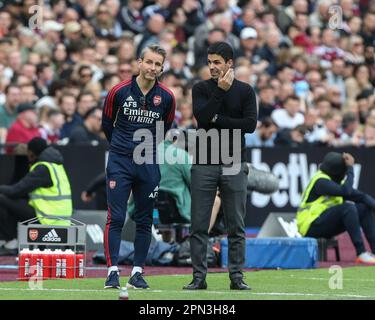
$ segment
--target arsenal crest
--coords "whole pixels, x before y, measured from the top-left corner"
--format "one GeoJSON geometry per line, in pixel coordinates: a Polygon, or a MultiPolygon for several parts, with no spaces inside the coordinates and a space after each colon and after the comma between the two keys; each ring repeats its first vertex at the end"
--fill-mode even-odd
{"type": "Polygon", "coordinates": [[[157,96],[159,95],[155,96],[154,95],[153,102],[155,106],[156,106],[160,105],[161,101],[161,96],[157,96]]]}
{"type": "Polygon", "coordinates": [[[33,241],[35,241],[38,237],[38,230],[36,229],[30,229],[29,232],[29,238],[33,241]]]}
{"type": "Polygon", "coordinates": [[[112,181],[114,180],[110,181],[109,180],[109,185],[110,189],[114,189],[116,186],[116,181],[112,181]]]}

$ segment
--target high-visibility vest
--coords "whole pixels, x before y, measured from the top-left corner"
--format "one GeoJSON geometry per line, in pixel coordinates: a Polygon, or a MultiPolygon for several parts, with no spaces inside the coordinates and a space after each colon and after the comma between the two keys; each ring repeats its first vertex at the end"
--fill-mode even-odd
{"type": "Polygon", "coordinates": [[[297,212],[297,225],[299,233],[303,236],[305,236],[309,229],[311,225],[323,212],[329,208],[343,203],[343,197],[337,196],[327,196],[323,195],[311,202],[307,202],[310,195],[311,191],[315,184],[318,179],[323,179],[332,180],[329,176],[321,171],[318,171],[313,177],[309,183],[302,196],[302,200],[297,212]]]}
{"type": "Polygon", "coordinates": [[[37,216],[41,224],[49,225],[66,226],[70,225],[70,220],[73,210],[70,184],[63,165],[42,161],[31,165],[30,172],[34,170],[39,165],[43,165],[48,168],[53,184],[51,187],[44,187],[38,188],[31,192],[29,204],[34,208],[37,216]],[[56,217],[62,218],[65,220],[56,219],[56,217]]]}

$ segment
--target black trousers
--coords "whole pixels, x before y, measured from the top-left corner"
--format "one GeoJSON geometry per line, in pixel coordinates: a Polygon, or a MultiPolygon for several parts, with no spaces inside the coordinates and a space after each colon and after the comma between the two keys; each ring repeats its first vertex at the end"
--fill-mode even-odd
{"type": "Polygon", "coordinates": [[[224,220],[228,235],[228,261],[229,275],[231,279],[243,278],[242,270],[245,260],[245,229],[244,218],[246,214],[247,182],[248,167],[246,163],[242,163],[238,174],[232,175],[223,175],[223,166],[219,165],[193,165],[191,171],[191,192],[192,196],[191,213],[191,230],[190,241],[193,272],[193,277],[204,279],[207,273],[207,258],[208,230],[213,206],[218,187],[221,195],[222,205],[224,216],[224,220]]]}
{"type": "Polygon", "coordinates": [[[7,241],[17,238],[17,223],[36,217],[35,211],[33,207],[28,204],[28,200],[24,199],[12,199],[6,196],[0,194],[0,239],[7,241]]]}
{"type": "Polygon", "coordinates": [[[370,245],[372,252],[375,253],[375,217],[373,212],[364,203],[357,203],[355,204],[348,202],[332,207],[323,212],[311,225],[306,235],[307,237],[322,238],[330,238],[347,231],[356,250],[357,255],[358,255],[366,251],[362,237],[361,231],[361,227],[370,245]]]}

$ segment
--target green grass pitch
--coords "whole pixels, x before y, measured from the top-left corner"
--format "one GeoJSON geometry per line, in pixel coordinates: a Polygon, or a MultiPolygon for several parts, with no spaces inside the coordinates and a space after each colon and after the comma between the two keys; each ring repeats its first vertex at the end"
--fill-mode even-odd
{"type": "MultiPolygon", "coordinates": [[[[129,299],[140,300],[198,300],[202,299],[213,300],[261,300],[268,299],[277,300],[284,299],[288,300],[337,299],[375,299],[375,266],[373,267],[355,267],[342,269],[342,288],[340,288],[340,272],[329,273],[329,269],[297,270],[274,270],[249,272],[245,273],[245,280],[252,287],[252,291],[237,291],[229,290],[229,281],[227,273],[210,273],[207,278],[208,290],[196,291],[188,291],[182,290],[183,285],[191,281],[191,275],[145,276],[151,288],[147,290],[129,290],[129,299]]],[[[97,278],[89,279],[65,280],[48,280],[42,282],[42,288],[30,289],[28,282],[0,282],[0,300],[10,299],[25,300],[118,300],[119,290],[109,289],[103,289],[104,279],[97,278]]],[[[127,278],[122,275],[121,284],[125,285],[127,278]]]]}

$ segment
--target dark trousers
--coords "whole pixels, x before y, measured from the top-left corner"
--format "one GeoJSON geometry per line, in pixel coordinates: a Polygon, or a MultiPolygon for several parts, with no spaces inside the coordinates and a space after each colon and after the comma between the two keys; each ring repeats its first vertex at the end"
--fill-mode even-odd
{"type": "Polygon", "coordinates": [[[17,223],[36,217],[34,208],[29,205],[27,199],[12,199],[4,195],[0,195],[0,239],[8,241],[17,238],[17,223]]]}
{"type": "Polygon", "coordinates": [[[121,239],[121,233],[125,220],[127,209],[127,203],[131,190],[133,194],[135,206],[135,212],[132,218],[136,224],[136,230],[134,244],[134,266],[144,267],[151,240],[151,231],[153,219],[152,213],[155,199],[157,195],[157,190],[160,180],[160,173],[158,164],[145,164],[139,165],[134,162],[132,156],[126,156],[120,155],[110,152],[106,171],[107,173],[107,186],[108,214],[104,238],[104,244],[107,263],[108,267],[117,265],[121,239]]]}
{"type": "Polygon", "coordinates": [[[191,254],[193,269],[193,276],[202,279],[206,277],[207,271],[207,255],[208,231],[211,214],[217,190],[219,188],[221,196],[224,219],[228,235],[228,243],[229,255],[228,259],[229,275],[231,279],[242,278],[242,270],[245,258],[245,230],[244,219],[246,212],[247,182],[248,167],[246,163],[242,163],[240,172],[235,175],[223,175],[223,166],[219,165],[193,165],[191,171],[191,192],[192,196],[191,219],[191,233],[190,238],[191,254]]]}
{"type": "Polygon", "coordinates": [[[347,231],[356,250],[357,255],[358,255],[366,251],[365,248],[361,233],[361,226],[370,245],[372,252],[375,253],[375,219],[374,214],[364,203],[357,203],[355,204],[347,202],[333,207],[332,207],[323,212],[311,225],[306,235],[307,237],[322,238],[330,238],[346,231],[347,231]]]}

